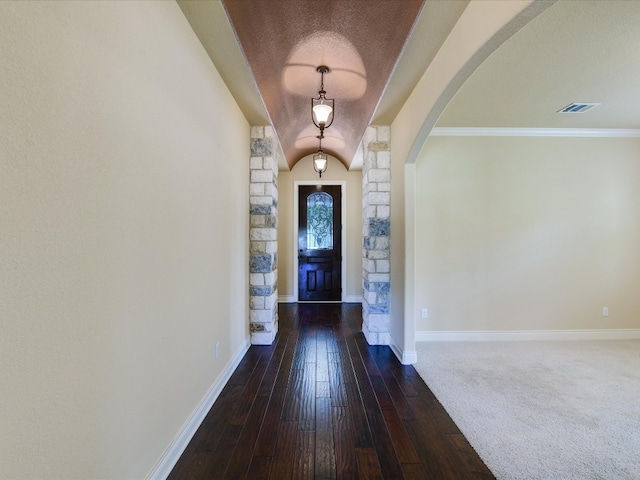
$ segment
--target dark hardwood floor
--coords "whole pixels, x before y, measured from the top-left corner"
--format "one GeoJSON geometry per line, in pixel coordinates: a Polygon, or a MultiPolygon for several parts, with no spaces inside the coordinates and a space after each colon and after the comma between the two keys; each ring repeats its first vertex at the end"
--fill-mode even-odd
{"type": "Polygon", "coordinates": [[[359,304],[281,304],[279,308],[279,333],[273,346],[252,346],[243,359],[171,473],[170,479],[397,479],[491,479],[495,478],[469,444],[413,367],[402,365],[387,346],[368,346],[361,332],[361,308],[359,304]]]}

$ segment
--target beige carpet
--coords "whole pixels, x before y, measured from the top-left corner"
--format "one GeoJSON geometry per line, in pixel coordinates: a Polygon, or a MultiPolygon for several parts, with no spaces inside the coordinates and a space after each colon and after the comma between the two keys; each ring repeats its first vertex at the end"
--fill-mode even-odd
{"type": "Polygon", "coordinates": [[[417,370],[446,409],[472,445],[498,479],[554,479],[640,479],[640,340],[623,341],[529,342],[424,342],[417,345],[418,359],[417,370]]]}

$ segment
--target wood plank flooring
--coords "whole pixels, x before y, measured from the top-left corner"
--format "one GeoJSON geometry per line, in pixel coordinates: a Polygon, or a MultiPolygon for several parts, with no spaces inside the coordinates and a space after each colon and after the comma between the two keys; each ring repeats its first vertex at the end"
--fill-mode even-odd
{"type": "Polygon", "coordinates": [[[168,479],[495,479],[412,366],[403,366],[387,346],[369,346],[360,331],[362,314],[360,304],[280,304],[279,309],[279,333],[273,346],[252,346],[232,376],[170,475],[168,479]]]}

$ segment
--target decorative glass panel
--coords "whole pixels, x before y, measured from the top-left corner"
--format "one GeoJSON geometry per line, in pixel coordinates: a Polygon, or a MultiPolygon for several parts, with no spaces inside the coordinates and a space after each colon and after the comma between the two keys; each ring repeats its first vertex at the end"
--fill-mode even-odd
{"type": "Polygon", "coordinates": [[[308,196],[307,201],[307,249],[333,249],[333,199],[327,192],[317,192],[308,196]]]}

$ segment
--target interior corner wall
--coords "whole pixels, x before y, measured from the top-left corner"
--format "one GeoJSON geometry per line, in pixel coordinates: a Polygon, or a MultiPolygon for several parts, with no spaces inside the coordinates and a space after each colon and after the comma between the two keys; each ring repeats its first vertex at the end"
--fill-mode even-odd
{"type": "Polygon", "coordinates": [[[429,318],[416,320],[417,331],[482,331],[628,329],[640,328],[640,206],[640,138],[497,138],[429,137],[417,163],[416,240],[416,308],[428,307],[429,318]],[[603,317],[604,306],[609,307],[609,316],[603,317]]]}
{"type": "Polygon", "coordinates": [[[292,301],[297,287],[297,277],[293,274],[294,255],[293,234],[294,182],[299,181],[325,180],[330,181],[346,181],[346,211],[347,217],[344,221],[347,238],[347,251],[346,280],[343,284],[346,288],[347,299],[362,298],[362,247],[363,243],[362,228],[362,171],[347,171],[342,163],[330,156],[327,170],[323,175],[322,179],[318,179],[318,175],[313,169],[311,157],[301,159],[290,171],[280,171],[278,181],[279,213],[278,224],[278,293],[281,301],[292,301]]]}
{"type": "Polygon", "coordinates": [[[391,343],[392,347],[397,354],[402,352],[402,357],[415,348],[411,341],[407,341],[406,331],[405,308],[406,294],[405,289],[406,259],[406,228],[407,224],[405,198],[407,183],[413,180],[405,178],[405,158],[396,153],[396,128],[392,125],[391,132],[391,232],[390,238],[391,248],[390,256],[391,260],[391,305],[390,328],[391,343]]]}
{"type": "Polygon", "coordinates": [[[248,344],[248,232],[249,126],[175,1],[0,2],[0,113],[0,386],[0,475],[4,478],[145,478],[235,354],[248,344]],[[214,354],[217,342],[221,345],[219,358],[214,354]]]}

